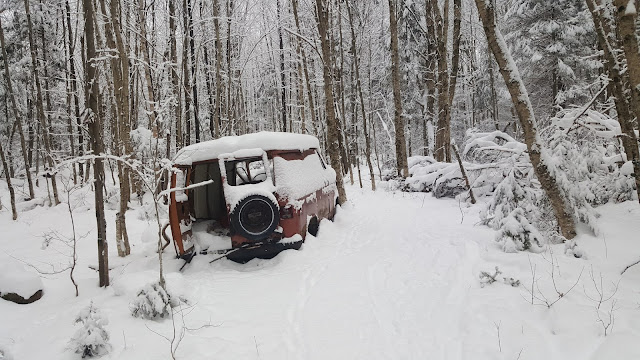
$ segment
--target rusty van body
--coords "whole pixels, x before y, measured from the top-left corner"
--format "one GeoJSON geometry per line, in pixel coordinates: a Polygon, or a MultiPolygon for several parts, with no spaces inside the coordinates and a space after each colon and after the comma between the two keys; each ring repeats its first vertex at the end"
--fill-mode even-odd
{"type": "Polygon", "coordinates": [[[197,253],[210,253],[225,254],[231,260],[242,262],[255,258],[271,258],[284,249],[299,249],[308,234],[316,235],[321,219],[334,217],[337,195],[334,172],[320,155],[318,139],[309,135],[261,132],[239,136],[231,136],[187,146],[179,151],[174,159],[173,171],[170,180],[169,226],[177,255],[189,261],[197,253]]]}

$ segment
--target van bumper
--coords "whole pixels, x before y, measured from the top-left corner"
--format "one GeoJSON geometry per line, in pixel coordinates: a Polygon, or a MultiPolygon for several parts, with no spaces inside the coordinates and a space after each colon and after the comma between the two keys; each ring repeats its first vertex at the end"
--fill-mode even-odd
{"type": "Polygon", "coordinates": [[[282,251],[290,249],[299,250],[303,242],[302,239],[301,241],[286,243],[270,243],[258,244],[255,246],[239,249],[227,255],[227,258],[232,261],[240,263],[245,263],[255,258],[264,259],[270,259],[274,257],[282,251]]]}

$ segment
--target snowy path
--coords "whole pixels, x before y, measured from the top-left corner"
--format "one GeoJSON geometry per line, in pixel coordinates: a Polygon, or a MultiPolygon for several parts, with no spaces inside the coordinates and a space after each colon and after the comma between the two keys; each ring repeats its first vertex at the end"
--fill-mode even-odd
{"type": "Polygon", "coordinates": [[[272,261],[255,261],[256,270],[248,272],[240,266],[228,263],[217,264],[213,273],[200,265],[197,259],[185,275],[194,287],[213,289],[208,293],[221,299],[209,302],[203,299],[198,305],[213,313],[222,325],[210,333],[225,333],[221,328],[232,323],[248,327],[239,332],[243,337],[225,340],[244,342],[242,357],[256,354],[255,341],[261,358],[321,359],[390,358],[413,359],[431,357],[453,359],[460,358],[461,340],[457,335],[464,330],[463,308],[469,287],[476,281],[472,271],[473,259],[477,257],[476,245],[464,238],[474,230],[460,225],[461,214],[456,202],[427,198],[423,205],[422,196],[382,193],[374,194],[351,187],[351,202],[338,213],[335,223],[322,222],[318,238],[310,237],[300,252],[285,252],[272,261]]]}

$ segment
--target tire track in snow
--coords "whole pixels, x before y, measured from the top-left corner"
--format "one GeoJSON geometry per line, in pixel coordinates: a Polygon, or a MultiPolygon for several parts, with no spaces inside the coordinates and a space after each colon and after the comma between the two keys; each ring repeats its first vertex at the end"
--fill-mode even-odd
{"type": "MultiPolygon", "coordinates": [[[[362,248],[368,243],[368,241],[360,243],[354,246],[355,243],[348,240],[353,239],[360,233],[363,226],[370,225],[370,221],[366,220],[353,225],[346,235],[336,234],[336,226],[339,230],[340,225],[326,221],[323,222],[318,237],[310,237],[310,242],[315,242],[315,244],[308,244],[307,247],[319,248],[325,254],[316,254],[315,258],[320,256],[320,260],[311,261],[302,270],[303,274],[296,297],[295,305],[290,307],[287,312],[288,330],[284,336],[284,341],[290,353],[295,354],[295,359],[304,359],[308,358],[308,350],[305,344],[303,330],[301,326],[304,316],[305,309],[311,296],[311,291],[332,262],[337,258],[350,255],[362,248]]],[[[338,222],[343,222],[348,223],[348,219],[335,220],[338,222]]],[[[344,216],[351,216],[350,212],[341,214],[344,216]]]]}

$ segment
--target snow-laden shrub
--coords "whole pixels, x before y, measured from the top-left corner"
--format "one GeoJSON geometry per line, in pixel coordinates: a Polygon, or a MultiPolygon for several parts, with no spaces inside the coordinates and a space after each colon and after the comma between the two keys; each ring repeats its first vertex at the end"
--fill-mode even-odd
{"type": "MultiPolygon", "coordinates": [[[[524,170],[514,167],[497,187],[492,200],[481,213],[481,218],[484,223],[497,230],[495,240],[500,243],[504,252],[511,252],[527,250],[538,251],[543,247],[546,242],[540,231],[534,224],[543,223],[542,219],[548,206],[538,183],[535,179],[532,169],[524,170]]],[[[552,220],[543,222],[555,224],[552,220]]]]}
{"type": "Polygon", "coordinates": [[[163,287],[158,283],[154,283],[147,285],[140,290],[134,300],[130,305],[130,308],[132,316],[141,318],[154,320],[162,318],[168,317],[171,312],[172,302],[171,297],[163,287]]]}
{"type": "MultiPolygon", "coordinates": [[[[566,171],[570,181],[581,183],[580,192],[586,195],[588,203],[592,205],[600,205],[611,201],[616,202],[631,200],[635,199],[635,182],[632,175],[633,170],[630,162],[624,163],[624,149],[618,141],[621,134],[620,126],[617,120],[613,119],[601,112],[576,108],[561,111],[552,121],[553,125],[550,145],[553,155],[560,164],[560,170],[566,171]]],[[[578,218],[584,217],[584,214],[577,214],[578,218]]]]}
{"type": "Polygon", "coordinates": [[[108,324],[108,320],[102,315],[97,307],[91,302],[89,306],[81,311],[76,317],[75,322],[81,324],[81,328],[76,331],[69,343],[69,348],[76,353],[81,354],[82,358],[88,357],[101,356],[107,353],[112,349],[109,343],[109,335],[104,326],[108,324]]]}
{"type": "Polygon", "coordinates": [[[494,238],[501,244],[503,251],[510,252],[529,250],[536,252],[541,250],[544,243],[544,238],[536,228],[528,221],[522,208],[516,208],[498,223],[498,230],[494,238]]]}
{"type": "Polygon", "coordinates": [[[514,167],[508,171],[506,175],[496,188],[492,199],[488,204],[487,208],[481,212],[481,218],[484,224],[488,225],[497,230],[499,227],[499,223],[517,208],[522,208],[529,216],[532,221],[535,218],[543,193],[538,182],[535,178],[532,168],[524,169],[514,167]]]}
{"type": "Polygon", "coordinates": [[[550,140],[550,148],[548,152],[542,152],[542,156],[546,156],[550,174],[555,177],[558,187],[568,206],[575,221],[586,224],[594,233],[598,233],[596,220],[599,216],[592,206],[596,201],[596,197],[592,190],[592,186],[598,179],[609,178],[609,171],[602,168],[602,155],[594,146],[579,146],[573,141],[561,130],[556,130],[550,140]]]}

